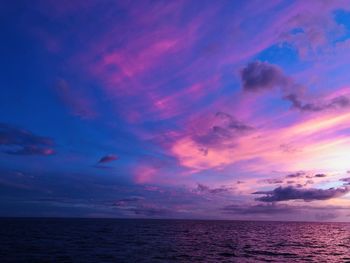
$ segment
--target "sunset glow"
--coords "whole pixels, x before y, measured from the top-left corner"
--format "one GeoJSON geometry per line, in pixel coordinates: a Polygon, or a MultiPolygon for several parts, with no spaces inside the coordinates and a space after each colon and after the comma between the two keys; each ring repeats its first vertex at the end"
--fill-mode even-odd
{"type": "Polygon", "coordinates": [[[251,219],[349,221],[350,171],[350,1],[307,1],[263,0],[241,1],[153,1],[35,0],[31,1],[8,1],[0,10],[3,26],[1,55],[0,136],[0,216],[49,216],[147,218],[251,219]]]}

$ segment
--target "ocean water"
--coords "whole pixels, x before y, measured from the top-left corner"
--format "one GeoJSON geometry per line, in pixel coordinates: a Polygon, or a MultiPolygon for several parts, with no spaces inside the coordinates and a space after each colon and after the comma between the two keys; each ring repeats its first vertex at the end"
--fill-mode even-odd
{"type": "Polygon", "coordinates": [[[193,262],[350,262],[350,224],[344,223],[309,223],[275,222],[231,221],[151,220],[88,219],[26,219],[0,219],[0,262],[193,262]]]}

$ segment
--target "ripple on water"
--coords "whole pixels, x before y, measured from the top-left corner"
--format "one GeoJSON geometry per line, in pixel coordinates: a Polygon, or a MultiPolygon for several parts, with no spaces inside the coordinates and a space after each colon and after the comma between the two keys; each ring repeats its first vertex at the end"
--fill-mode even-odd
{"type": "Polygon", "coordinates": [[[273,262],[350,262],[350,225],[343,223],[294,223],[272,222],[218,221],[162,220],[127,220],[81,219],[0,219],[1,223],[0,234],[0,252],[1,262],[105,262],[254,262],[258,261],[273,262]]]}

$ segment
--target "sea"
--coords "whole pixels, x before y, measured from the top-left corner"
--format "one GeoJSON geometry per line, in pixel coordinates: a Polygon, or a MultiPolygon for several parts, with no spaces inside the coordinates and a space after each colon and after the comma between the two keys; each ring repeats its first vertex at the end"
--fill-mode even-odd
{"type": "Polygon", "coordinates": [[[81,219],[27,218],[1,218],[0,223],[0,262],[109,262],[241,262],[350,262],[350,224],[345,223],[274,222],[250,221],[161,220],[127,219],[81,219]]]}

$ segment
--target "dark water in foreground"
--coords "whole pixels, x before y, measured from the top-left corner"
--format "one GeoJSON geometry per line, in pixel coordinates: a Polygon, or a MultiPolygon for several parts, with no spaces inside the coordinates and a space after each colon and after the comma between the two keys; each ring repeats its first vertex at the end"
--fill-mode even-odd
{"type": "Polygon", "coordinates": [[[125,220],[103,219],[0,219],[0,262],[262,262],[350,262],[350,224],[342,223],[299,223],[232,221],[197,221],[175,220],[125,220]]]}

